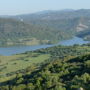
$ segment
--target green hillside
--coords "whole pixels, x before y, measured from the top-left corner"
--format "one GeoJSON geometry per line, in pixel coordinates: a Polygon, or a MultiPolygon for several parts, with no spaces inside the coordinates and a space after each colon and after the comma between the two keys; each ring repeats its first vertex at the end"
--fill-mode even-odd
{"type": "Polygon", "coordinates": [[[49,44],[59,42],[57,41],[67,39],[71,37],[73,36],[68,32],[70,31],[65,31],[65,30],[53,28],[52,26],[42,25],[38,25],[31,23],[33,22],[29,23],[26,23],[18,20],[8,19],[2,19],[1,17],[0,22],[0,45],[3,46],[1,45],[5,46],[4,45],[8,46],[13,45],[32,45],[43,44],[47,44],[47,43],[49,44]]]}
{"type": "Polygon", "coordinates": [[[33,22],[35,24],[43,25],[47,25],[48,27],[50,26],[54,28],[56,29],[54,30],[61,29],[63,32],[65,29],[65,32],[69,32],[70,34],[70,31],[72,35],[75,34],[73,35],[77,34],[75,35],[79,34],[78,36],[82,37],[81,36],[86,40],[90,40],[90,32],[88,36],[87,32],[90,28],[90,22],[89,24],[90,20],[90,9],[81,9],[79,10],[58,10],[44,11],[32,14],[20,15],[18,15],[12,18],[18,19],[21,20],[19,19],[24,19],[22,20],[28,23],[33,22]],[[85,33],[85,35],[81,34],[84,33],[85,33]],[[70,22],[67,22],[68,21],[70,22]]]}
{"type": "Polygon", "coordinates": [[[90,63],[89,65],[90,59],[90,45],[83,45],[81,46],[76,45],[72,46],[57,46],[49,48],[37,50],[32,52],[27,52],[25,53],[12,56],[0,56],[0,89],[3,90],[49,90],[74,90],[74,89],[76,90],[80,88],[82,88],[86,90],[89,90],[90,88],[89,84],[90,80],[90,70],[89,72],[90,63]]]}
{"type": "Polygon", "coordinates": [[[30,45],[47,44],[51,44],[59,42],[61,40],[69,39],[73,37],[73,36],[77,36],[85,39],[86,40],[90,40],[90,31],[89,33],[90,25],[90,10],[84,9],[86,10],[81,9],[81,10],[59,11],[48,11],[44,13],[44,12],[37,13],[33,14],[20,15],[16,16],[12,16],[0,18],[0,46],[5,46],[22,45],[30,45]]]}

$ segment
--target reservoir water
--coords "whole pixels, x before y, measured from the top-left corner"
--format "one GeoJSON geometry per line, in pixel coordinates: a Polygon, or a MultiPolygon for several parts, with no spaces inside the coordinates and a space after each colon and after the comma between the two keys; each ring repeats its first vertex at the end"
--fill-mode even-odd
{"type": "Polygon", "coordinates": [[[81,44],[79,45],[89,43],[89,41],[85,41],[81,38],[75,37],[69,40],[64,40],[58,43],[59,44],[51,45],[42,45],[28,46],[19,46],[5,47],[0,47],[0,55],[4,55],[7,56],[15,54],[23,53],[27,51],[31,51],[36,50],[41,48],[45,48],[59,45],[63,45],[67,46],[77,44],[81,44]]]}
{"type": "Polygon", "coordinates": [[[76,44],[82,45],[83,44],[89,43],[90,41],[84,41],[82,38],[74,37],[72,39],[66,40],[61,41],[59,44],[67,46],[70,46],[76,44]]]}

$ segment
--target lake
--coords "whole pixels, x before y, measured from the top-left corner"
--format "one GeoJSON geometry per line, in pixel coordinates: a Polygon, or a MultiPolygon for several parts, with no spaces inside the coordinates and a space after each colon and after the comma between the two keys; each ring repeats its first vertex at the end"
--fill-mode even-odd
{"type": "Polygon", "coordinates": [[[68,46],[76,44],[81,44],[79,45],[89,43],[89,41],[85,41],[81,38],[75,37],[69,40],[64,40],[58,43],[59,44],[51,45],[43,45],[29,46],[19,46],[5,47],[0,47],[0,55],[4,55],[7,56],[15,54],[23,53],[27,51],[33,51],[38,49],[50,47],[59,45],[63,45],[68,46]]]}
{"type": "Polygon", "coordinates": [[[64,40],[59,43],[59,44],[63,45],[68,46],[76,44],[82,45],[83,44],[89,43],[90,41],[85,41],[81,38],[75,37],[73,38],[68,40],[64,40]]]}

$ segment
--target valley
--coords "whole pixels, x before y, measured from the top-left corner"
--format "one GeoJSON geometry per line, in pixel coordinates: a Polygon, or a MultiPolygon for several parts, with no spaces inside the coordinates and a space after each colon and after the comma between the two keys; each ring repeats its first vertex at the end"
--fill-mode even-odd
{"type": "Polygon", "coordinates": [[[20,15],[8,16],[0,16],[0,90],[80,90],[82,87],[82,90],[90,90],[90,10],[88,9],[82,9],[78,10],[58,10],[44,11],[31,14],[20,15]]]}
{"type": "Polygon", "coordinates": [[[30,45],[32,46],[28,45],[23,45],[9,46],[5,47],[4,45],[4,47],[0,47],[0,55],[7,56],[9,56],[17,54],[23,53],[27,51],[34,51],[39,49],[51,47],[60,45],[69,46],[76,45],[80,45],[90,43],[90,41],[85,41],[81,38],[75,37],[71,38],[73,39],[63,40],[56,44],[51,44],[37,45],[30,45]]]}

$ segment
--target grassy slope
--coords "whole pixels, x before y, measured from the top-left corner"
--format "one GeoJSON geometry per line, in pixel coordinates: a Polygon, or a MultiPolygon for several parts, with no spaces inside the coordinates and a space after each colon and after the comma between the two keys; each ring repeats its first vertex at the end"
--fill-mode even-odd
{"type": "MultiPolygon", "coordinates": [[[[30,53],[32,54],[27,55],[29,54],[22,54],[10,56],[0,56],[0,63],[1,61],[0,66],[0,76],[3,78],[7,77],[6,76],[6,74],[18,71],[18,70],[22,70],[25,69],[30,66],[34,64],[37,64],[42,62],[48,59],[50,56],[49,54],[44,54],[44,55],[37,53],[30,53]]],[[[2,78],[1,82],[3,80],[2,78]]]]}
{"type": "MultiPolygon", "coordinates": [[[[24,60],[27,60],[29,54],[32,58],[30,59],[37,61],[37,59],[41,61],[42,59],[47,57],[47,54],[45,56],[45,53],[51,53],[49,54],[52,56],[50,62],[49,61],[41,66],[41,67],[34,69],[34,66],[28,68],[29,70],[22,76],[19,72],[19,76],[13,79],[13,77],[7,78],[3,78],[2,81],[7,81],[7,79],[10,79],[10,81],[6,83],[6,87],[8,88],[7,85],[11,85],[12,87],[10,88],[15,88],[12,90],[20,90],[22,88],[21,90],[24,90],[26,88],[31,89],[29,88],[34,88],[30,90],[45,90],[49,89],[52,90],[59,90],[60,87],[60,90],[76,90],[81,87],[85,89],[86,90],[90,90],[90,84],[89,86],[90,78],[90,47],[88,46],[80,46],[66,47],[56,46],[58,47],[46,48],[48,49],[43,49],[36,51],[35,52],[31,54],[31,52],[23,53],[26,54],[25,59],[23,56],[24,60]],[[61,50],[63,54],[64,55],[68,55],[63,58],[58,58],[56,57],[61,55],[61,50]],[[33,68],[33,71],[31,71],[31,68],[33,68]],[[42,52],[42,56],[41,54],[42,52]],[[37,52],[39,53],[36,53],[37,52]],[[35,59],[32,59],[33,58],[35,59]]],[[[4,87],[1,88],[4,88],[5,86],[4,84],[4,87]]]]}
{"type": "Polygon", "coordinates": [[[87,46],[74,46],[70,47],[60,46],[56,46],[58,47],[53,47],[45,49],[41,49],[33,52],[28,52],[21,54],[10,56],[0,56],[0,77],[1,77],[0,79],[2,79],[1,81],[7,80],[9,77],[10,75],[10,77],[13,76],[13,75],[21,70],[23,70],[29,67],[30,66],[40,63],[44,62],[46,60],[50,59],[50,60],[58,58],[60,58],[68,56],[75,56],[82,55],[90,53],[90,48],[87,46]]]}

